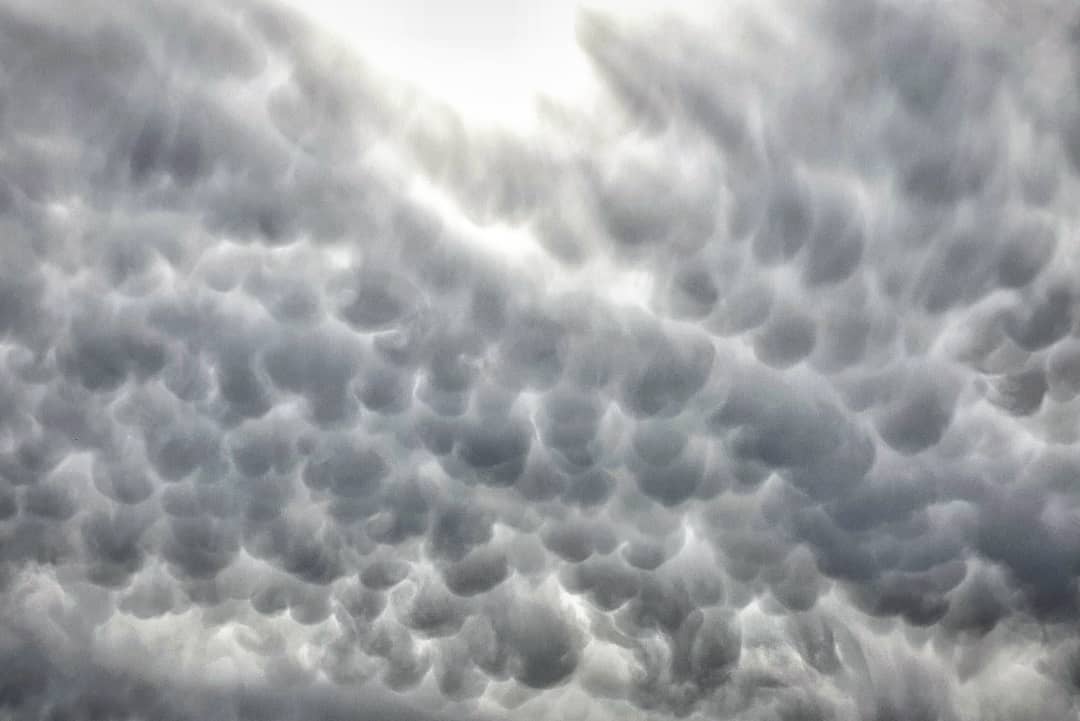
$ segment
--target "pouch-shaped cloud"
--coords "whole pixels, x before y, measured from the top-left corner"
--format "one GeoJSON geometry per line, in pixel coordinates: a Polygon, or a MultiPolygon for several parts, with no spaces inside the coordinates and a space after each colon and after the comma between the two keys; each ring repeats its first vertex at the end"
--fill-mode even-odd
{"type": "MultiPolygon", "coordinates": [[[[908,4],[890,0],[787,2],[668,12],[580,11],[572,28],[570,6],[497,8],[525,46],[514,61],[514,34],[498,39],[519,100],[576,67],[587,104],[555,93],[522,125],[418,79],[441,56],[443,77],[471,71],[438,54],[434,27],[411,41],[433,52],[407,68],[384,42],[354,47],[297,11],[269,3],[0,2],[0,718],[429,719],[1072,719],[1079,709],[1080,531],[1080,348],[1077,224],[1080,53],[1070,8],[1014,22],[1011,8],[978,1],[908,4]],[[582,59],[543,69],[543,83],[515,64],[555,36],[582,59]]],[[[449,35],[497,34],[497,17],[466,19],[458,6],[449,35]]],[[[395,10],[400,34],[420,21],[407,2],[395,10]]]]}

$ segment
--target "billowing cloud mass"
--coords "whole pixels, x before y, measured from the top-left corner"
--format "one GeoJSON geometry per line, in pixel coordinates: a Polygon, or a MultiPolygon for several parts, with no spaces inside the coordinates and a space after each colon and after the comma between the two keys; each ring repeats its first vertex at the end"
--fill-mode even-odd
{"type": "Polygon", "coordinates": [[[750,719],[762,721],[1066,721],[1080,711],[1080,49],[1073,8],[982,3],[860,0],[739,4],[715,23],[582,12],[577,37],[602,83],[594,107],[541,104],[533,130],[473,126],[448,106],[376,71],[293,12],[266,2],[0,0],[0,711],[2,719],[461,719],[750,719]]]}

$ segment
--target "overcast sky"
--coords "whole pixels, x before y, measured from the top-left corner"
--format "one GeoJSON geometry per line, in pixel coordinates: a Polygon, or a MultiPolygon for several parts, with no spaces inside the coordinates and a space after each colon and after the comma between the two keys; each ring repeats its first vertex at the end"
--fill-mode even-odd
{"type": "Polygon", "coordinates": [[[271,2],[263,0],[0,0],[0,720],[573,721],[748,719],[752,721],[1076,721],[1080,707],[1080,16],[1066,0],[833,0],[659,4],[639,2],[271,2]]]}

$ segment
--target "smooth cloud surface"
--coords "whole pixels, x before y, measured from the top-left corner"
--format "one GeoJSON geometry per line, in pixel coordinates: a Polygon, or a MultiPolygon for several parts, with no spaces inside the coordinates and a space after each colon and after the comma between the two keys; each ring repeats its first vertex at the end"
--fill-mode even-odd
{"type": "Polygon", "coordinates": [[[17,719],[705,719],[930,721],[1076,718],[1080,693],[1080,248],[1075,241],[1080,155],[1080,46],[1067,23],[1039,28],[1045,39],[983,5],[864,1],[773,4],[731,12],[723,32],[702,24],[582,14],[578,37],[604,84],[595,112],[550,106],[532,134],[476,129],[430,98],[379,76],[292,13],[264,3],[100,2],[0,3],[0,715],[17,719]]]}

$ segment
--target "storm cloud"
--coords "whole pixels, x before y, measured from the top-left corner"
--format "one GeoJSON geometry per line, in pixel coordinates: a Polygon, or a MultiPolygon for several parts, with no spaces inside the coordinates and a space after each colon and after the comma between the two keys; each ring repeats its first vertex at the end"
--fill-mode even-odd
{"type": "Polygon", "coordinates": [[[920,2],[865,0],[736,4],[716,20],[579,12],[576,37],[601,83],[594,109],[547,102],[530,131],[473,125],[445,103],[379,71],[293,10],[268,2],[0,1],[0,716],[15,719],[704,719],[929,721],[1071,719],[1080,711],[1080,194],[1080,18],[1064,3],[920,2]]]}

